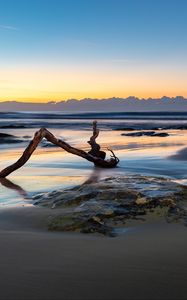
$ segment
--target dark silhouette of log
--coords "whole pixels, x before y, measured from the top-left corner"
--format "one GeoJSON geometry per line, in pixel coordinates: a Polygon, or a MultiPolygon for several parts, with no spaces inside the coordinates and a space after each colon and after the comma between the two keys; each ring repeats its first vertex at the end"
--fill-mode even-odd
{"type": "Polygon", "coordinates": [[[97,121],[93,121],[93,134],[89,141],[88,140],[89,145],[90,143],[91,149],[88,153],[92,155],[93,156],[98,157],[102,159],[105,159],[106,155],[107,154],[103,151],[100,151],[100,145],[96,143],[96,138],[98,137],[99,133],[99,129],[97,127],[97,121]]]}
{"type": "Polygon", "coordinates": [[[104,155],[102,154],[100,150],[100,145],[98,145],[95,141],[99,133],[99,131],[97,128],[97,123],[95,120],[93,123],[93,135],[90,139],[89,144],[91,145],[91,149],[87,154],[87,152],[80,149],[78,149],[59,139],[58,139],[50,132],[47,129],[43,128],[36,132],[33,139],[24,151],[22,155],[18,160],[18,161],[2,170],[0,173],[0,178],[4,178],[16,170],[22,167],[29,159],[43,138],[47,139],[49,141],[57,146],[61,147],[63,149],[68,152],[81,157],[93,163],[94,163],[95,166],[105,168],[111,168],[116,167],[119,161],[119,160],[115,155],[112,150],[110,150],[112,154],[111,158],[108,160],[102,159],[106,155],[104,151],[104,155]]]}

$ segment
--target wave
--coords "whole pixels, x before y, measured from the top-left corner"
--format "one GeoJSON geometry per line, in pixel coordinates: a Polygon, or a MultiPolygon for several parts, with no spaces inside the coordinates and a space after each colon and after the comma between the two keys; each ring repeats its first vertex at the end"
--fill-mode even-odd
{"type": "Polygon", "coordinates": [[[96,119],[99,120],[99,127],[103,130],[163,130],[175,129],[182,130],[187,130],[187,112],[170,112],[166,113],[162,112],[158,113],[159,112],[149,113],[145,112],[139,113],[136,112],[132,113],[101,113],[95,112],[79,113],[65,113],[61,112],[57,113],[45,112],[0,112],[0,129],[14,129],[39,128],[43,127],[50,128],[55,128],[81,130],[90,130],[90,125],[92,121],[96,119]]]}
{"type": "Polygon", "coordinates": [[[76,112],[70,113],[64,112],[29,112],[0,112],[0,119],[18,119],[16,118],[23,119],[96,119],[143,119],[148,120],[153,118],[159,120],[187,120],[187,112],[76,112]]]}

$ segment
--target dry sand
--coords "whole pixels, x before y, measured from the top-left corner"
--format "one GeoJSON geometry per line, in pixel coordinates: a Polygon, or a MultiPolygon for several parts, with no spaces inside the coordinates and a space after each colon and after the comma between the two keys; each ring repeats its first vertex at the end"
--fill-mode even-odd
{"type": "Polygon", "coordinates": [[[40,220],[45,220],[39,217],[41,211],[34,208],[21,208],[23,209],[3,210],[0,213],[0,299],[24,299],[28,300],[49,299],[87,299],[108,299],[169,299],[187,299],[187,262],[186,258],[187,252],[187,229],[181,225],[161,223],[154,223],[131,228],[124,235],[114,238],[100,236],[62,233],[46,232],[44,224],[40,220]]]}

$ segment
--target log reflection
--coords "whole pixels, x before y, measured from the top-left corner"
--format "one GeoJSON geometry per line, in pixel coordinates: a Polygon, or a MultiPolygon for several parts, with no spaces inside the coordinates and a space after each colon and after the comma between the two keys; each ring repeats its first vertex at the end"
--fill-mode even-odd
{"type": "Polygon", "coordinates": [[[28,195],[26,191],[20,186],[5,178],[0,178],[0,183],[7,188],[13,190],[15,190],[21,197],[26,198],[28,197],[28,195]]]}

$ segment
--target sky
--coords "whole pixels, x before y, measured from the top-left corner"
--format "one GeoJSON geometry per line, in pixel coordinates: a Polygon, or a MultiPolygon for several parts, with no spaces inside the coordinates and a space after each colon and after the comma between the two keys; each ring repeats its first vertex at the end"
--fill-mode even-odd
{"type": "Polygon", "coordinates": [[[181,0],[57,0],[0,0],[0,101],[12,100],[38,102],[45,102],[71,99],[121,97],[135,96],[140,98],[161,97],[165,95],[173,97],[179,95],[187,97],[187,0],[181,0]]]}

